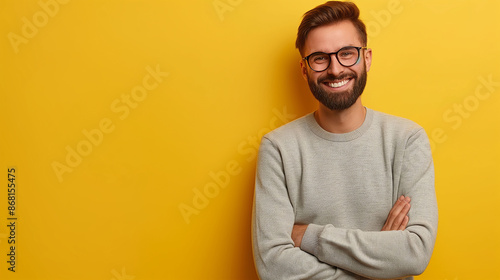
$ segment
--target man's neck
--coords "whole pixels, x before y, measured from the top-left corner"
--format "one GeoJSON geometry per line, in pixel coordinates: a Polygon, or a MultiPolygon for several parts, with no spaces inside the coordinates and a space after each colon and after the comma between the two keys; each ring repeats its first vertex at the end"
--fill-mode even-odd
{"type": "Polygon", "coordinates": [[[366,112],[366,108],[364,108],[359,97],[355,104],[348,108],[343,110],[331,110],[326,107],[320,103],[319,108],[314,114],[314,116],[319,125],[325,130],[332,133],[347,133],[355,130],[360,127],[363,123],[365,119],[366,112]]]}

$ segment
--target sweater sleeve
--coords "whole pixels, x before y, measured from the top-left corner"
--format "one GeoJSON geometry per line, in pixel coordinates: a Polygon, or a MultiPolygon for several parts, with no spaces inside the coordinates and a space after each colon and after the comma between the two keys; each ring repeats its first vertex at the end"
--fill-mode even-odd
{"type": "Polygon", "coordinates": [[[430,260],[436,239],[438,218],[436,197],[434,187],[434,168],[428,139],[424,130],[420,129],[408,138],[401,164],[401,170],[397,186],[399,195],[411,196],[411,209],[409,213],[409,222],[407,228],[402,231],[363,231],[355,229],[346,229],[338,228],[332,225],[320,225],[310,224],[305,233],[301,245],[301,249],[314,255],[321,261],[369,278],[375,278],[388,279],[421,274],[427,266],[430,260]]]}
{"type": "Polygon", "coordinates": [[[321,262],[314,256],[294,246],[291,234],[295,219],[294,210],[289,199],[280,151],[269,140],[263,137],[260,147],[257,168],[252,222],[253,252],[257,271],[261,280],[298,279],[322,280],[329,279],[360,279],[350,275],[350,273],[321,262]]]}

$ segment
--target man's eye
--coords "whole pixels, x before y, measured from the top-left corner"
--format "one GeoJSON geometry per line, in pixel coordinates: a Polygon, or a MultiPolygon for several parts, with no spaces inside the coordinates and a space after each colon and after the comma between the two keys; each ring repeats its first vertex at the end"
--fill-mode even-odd
{"type": "Polygon", "coordinates": [[[328,60],[329,59],[325,56],[315,56],[314,58],[313,56],[313,61],[318,63],[323,62],[328,60]]]}
{"type": "Polygon", "coordinates": [[[349,57],[354,55],[354,52],[350,51],[342,51],[340,54],[341,57],[349,57]]]}

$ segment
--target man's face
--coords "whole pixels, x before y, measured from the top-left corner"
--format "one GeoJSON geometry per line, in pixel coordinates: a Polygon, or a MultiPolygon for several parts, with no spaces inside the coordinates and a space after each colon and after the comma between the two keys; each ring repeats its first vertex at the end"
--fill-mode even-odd
{"type": "MultiPolygon", "coordinates": [[[[367,74],[371,65],[371,49],[364,50],[360,49],[360,61],[352,66],[348,67],[342,66],[333,54],[331,57],[331,62],[329,67],[325,70],[321,72],[316,72],[310,69],[305,60],[301,61],[302,74],[307,81],[311,91],[317,100],[326,107],[332,110],[343,110],[352,106],[359,98],[363,91],[366,84],[367,74]]],[[[343,21],[334,24],[318,27],[310,31],[305,42],[304,53],[305,57],[314,52],[322,52],[329,53],[336,52],[342,48],[348,46],[363,47],[357,31],[353,24],[349,21],[343,21]]]]}

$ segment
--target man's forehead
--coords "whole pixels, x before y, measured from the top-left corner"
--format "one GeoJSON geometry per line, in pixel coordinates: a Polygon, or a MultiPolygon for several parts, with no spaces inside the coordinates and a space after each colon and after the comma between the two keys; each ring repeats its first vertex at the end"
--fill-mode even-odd
{"type": "Polygon", "coordinates": [[[315,52],[334,52],[345,46],[361,46],[361,41],[357,30],[352,22],[346,20],[336,23],[320,26],[310,31],[306,38],[304,51],[306,55],[315,52]]]}

